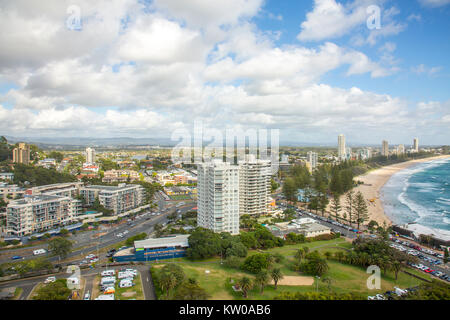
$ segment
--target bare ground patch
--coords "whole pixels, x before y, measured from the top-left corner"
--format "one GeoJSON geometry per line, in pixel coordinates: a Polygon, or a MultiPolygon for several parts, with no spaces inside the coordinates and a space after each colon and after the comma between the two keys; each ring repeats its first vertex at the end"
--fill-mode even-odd
{"type": "MultiPolygon", "coordinates": [[[[278,285],[293,286],[310,286],[314,284],[314,278],[310,277],[302,276],[284,276],[283,279],[282,279],[278,281],[278,285]]],[[[272,279],[271,284],[274,284],[272,279]]]]}

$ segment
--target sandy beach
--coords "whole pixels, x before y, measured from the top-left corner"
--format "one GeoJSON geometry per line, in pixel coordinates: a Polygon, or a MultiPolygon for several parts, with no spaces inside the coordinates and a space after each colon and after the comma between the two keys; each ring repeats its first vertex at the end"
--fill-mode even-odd
{"type": "MultiPolygon", "coordinates": [[[[380,190],[387,182],[392,175],[417,163],[427,162],[433,160],[441,159],[450,157],[449,155],[442,155],[444,156],[439,156],[422,159],[414,160],[383,167],[369,172],[366,174],[356,177],[354,180],[364,182],[354,189],[355,193],[359,191],[363,194],[365,198],[369,203],[368,207],[369,211],[369,221],[373,220],[382,225],[384,221],[389,225],[393,224],[386,215],[380,198],[380,190]],[[373,199],[373,202],[369,201],[373,199]]],[[[341,196],[341,206],[345,207],[345,196],[341,196]]],[[[330,204],[326,210],[330,211],[330,204]]]]}

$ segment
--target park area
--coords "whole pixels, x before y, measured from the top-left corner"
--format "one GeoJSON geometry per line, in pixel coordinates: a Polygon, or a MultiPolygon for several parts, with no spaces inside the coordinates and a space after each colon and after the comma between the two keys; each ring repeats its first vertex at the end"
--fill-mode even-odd
{"type": "MultiPolygon", "coordinates": [[[[370,276],[365,269],[357,266],[341,263],[334,260],[327,260],[329,271],[320,280],[314,277],[293,271],[294,257],[296,250],[302,247],[309,247],[310,252],[316,250],[323,255],[326,252],[346,251],[351,250],[352,244],[341,238],[332,240],[320,241],[294,245],[288,245],[267,250],[252,250],[248,252],[248,256],[259,253],[279,253],[285,258],[273,266],[280,269],[284,277],[278,282],[278,286],[276,290],[272,281],[265,287],[262,294],[259,286],[254,286],[248,292],[248,300],[272,299],[283,292],[298,293],[314,292],[335,293],[352,293],[360,295],[363,300],[368,296],[394,289],[394,286],[405,288],[420,285],[422,281],[401,271],[396,281],[393,271],[387,271],[386,276],[382,273],[380,290],[368,290],[367,285],[367,280],[370,276]]],[[[223,266],[220,257],[199,261],[190,261],[185,258],[172,259],[169,263],[175,263],[183,269],[186,277],[196,279],[200,287],[204,289],[211,300],[239,300],[244,299],[242,292],[233,290],[233,285],[245,276],[251,279],[255,278],[254,274],[242,270],[223,266]]],[[[151,266],[154,274],[167,263],[156,263],[151,266]]],[[[167,299],[160,289],[156,291],[159,299],[167,299]]],[[[411,274],[419,275],[415,270],[407,269],[411,274]]],[[[430,279],[428,275],[419,274],[423,278],[430,279]]]]}

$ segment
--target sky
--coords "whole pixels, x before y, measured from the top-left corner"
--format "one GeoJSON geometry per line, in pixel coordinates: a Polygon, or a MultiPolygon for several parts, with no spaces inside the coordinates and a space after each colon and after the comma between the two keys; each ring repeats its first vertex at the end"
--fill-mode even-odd
{"type": "Polygon", "coordinates": [[[288,0],[284,1],[264,0],[152,0],[84,0],[0,1],[0,134],[18,137],[136,137],[169,138],[180,129],[192,130],[194,123],[221,130],[280,129],[280,142],[299,143],[337,143],[337,135],[343,133],[350,144],[380,144],[383,139],[395,144],[410,145],[416,136],[422,144],[450,144],[450,0],[288,0]]]}

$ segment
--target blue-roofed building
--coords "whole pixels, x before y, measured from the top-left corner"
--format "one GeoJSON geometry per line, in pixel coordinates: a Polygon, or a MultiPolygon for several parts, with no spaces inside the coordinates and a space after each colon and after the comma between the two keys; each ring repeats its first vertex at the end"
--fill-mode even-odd
{"type": "Polygon", "coordinates": [[[190,235],[176,235],[160,238],[152,238],[133,242],[135,246],[122,249],[114,254],[113,259],[115,262],[138,261],[152,261],[183,257],[186,256],[186,251],[189,246],[188,239],[190,235]]]}

